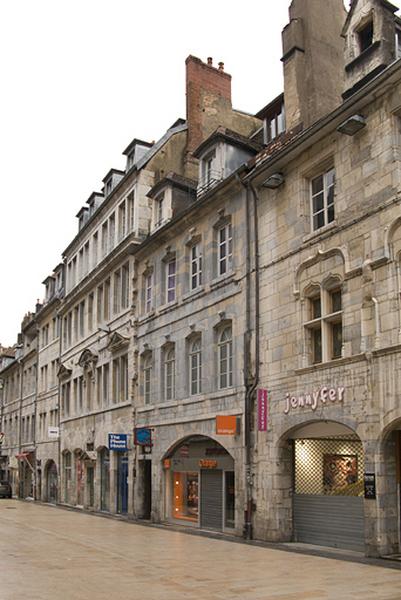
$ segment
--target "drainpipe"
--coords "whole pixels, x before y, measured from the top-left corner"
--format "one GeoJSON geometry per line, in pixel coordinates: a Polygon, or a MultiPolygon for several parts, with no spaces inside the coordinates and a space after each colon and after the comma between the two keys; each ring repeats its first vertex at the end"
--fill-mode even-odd
{"type": "Polygon", "coordinates": [[[246,283],[245,314],[246,330],[244,336],[244,372],[245,394],[244,419],[245,465],[245,480],[246,502],[243,537],[248,540],[252,540],[253,534],[252,514],[254,509],[253,496],[252,451],[252,419],[254,412],[254,394],[259,381],[259,268],[258,235],[257,194],[251,183],[244,184],[238,175],[237,180],[245,188],[246,204],[246,283]],[[251,288],[252,282],[251,251],[251,195],[252,197],[253,221],[254,280],[255,302],[254,337],[255,345],[254,351],[255,361],[255,369],[253,377],[249,371],[250,367],[252,322],[251,321],[251,288]]]}

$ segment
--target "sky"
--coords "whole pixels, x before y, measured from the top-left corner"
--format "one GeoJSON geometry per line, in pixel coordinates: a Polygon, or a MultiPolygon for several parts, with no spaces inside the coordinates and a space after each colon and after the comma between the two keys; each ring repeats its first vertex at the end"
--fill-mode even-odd
{"type": "Polygon", "coordinates": [[[205,61],[208,56],[225,63],[225,70],[232,75],[233,108],[255,113],[282,91],[281,31],[288,21],[289,0],[252,0],[245,5],[237,0],[168,0],[149,0],[141,2],[133,0],[14,0],[0,4],[0,163],[2,184],[0,190],[0,344],[15,344],[23,316],[34,309],[37,299],[43,300],[44,287],[41,283],[61,261],[62,253],[77,232],[76,214],[93,191],[100,191],[103,178],[111,167],[124,168],[123,150],[134,137],[149,141],[157,140],[178,117],[185,117],[185,59],[190,53],[205,61]]]}

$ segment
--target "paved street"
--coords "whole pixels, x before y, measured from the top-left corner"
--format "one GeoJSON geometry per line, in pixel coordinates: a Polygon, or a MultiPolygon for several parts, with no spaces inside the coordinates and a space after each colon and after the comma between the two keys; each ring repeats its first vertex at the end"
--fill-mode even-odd
{"type": "Polygon", "coordinates": [[[238,544],[149,527],[129,524],[114,520],[16,501],[0,500],[0,600],[93,600],[135,599],[158,600],[224,600],[230,598],[245,600],[358,599],[401,600],[401,571],[238,544]]]}

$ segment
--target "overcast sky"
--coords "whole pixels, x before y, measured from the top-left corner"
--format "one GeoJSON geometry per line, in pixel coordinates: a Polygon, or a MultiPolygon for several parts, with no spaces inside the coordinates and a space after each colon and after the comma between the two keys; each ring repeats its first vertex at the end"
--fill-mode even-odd
{"type": "Polygon", "coordinates": [[[128,0],[10,0],[1,3],[0,14],[1,91],[0,100],[1,219],[0,236],[0,341],[4,346],[15,343],[22,318],[43,296],[43,280],[61,260],[61,254],[77,231],[76,214],[92,192],[100,190],[102,179],[111,167],[124,168],[122,152],[134,136],[148,141],[157,140],[178,117],[185,117],[185,59],[190,53],[205,60],[209,56],[225,63],[225,70],[233,76],[233,107],[254,113],[282,91],[281,30],[287,24],[289,0],[252,0],[245,4],[236,0],[156,0],[144,2],[128,0]]]}

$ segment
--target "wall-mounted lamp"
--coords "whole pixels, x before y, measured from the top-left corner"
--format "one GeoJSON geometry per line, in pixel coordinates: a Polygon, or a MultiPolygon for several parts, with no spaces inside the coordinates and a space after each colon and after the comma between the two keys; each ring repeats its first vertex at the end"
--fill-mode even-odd
{"type": "Polygon", "coordinates": [[[344,134],[351,136],[355,135],[355,134],[366,126],[366,122],[365,118],[361,115],[355,114],[347,119],[337,127],[337,131],[344,134]]]}
{"type": "Polygon", "coordinates": [[[262,186],[271,189],[276,189],[281,186],[284,182],[285,180],[283,174],[279,173],[275,173],[270,176],[263,182],[262,186]]]}

